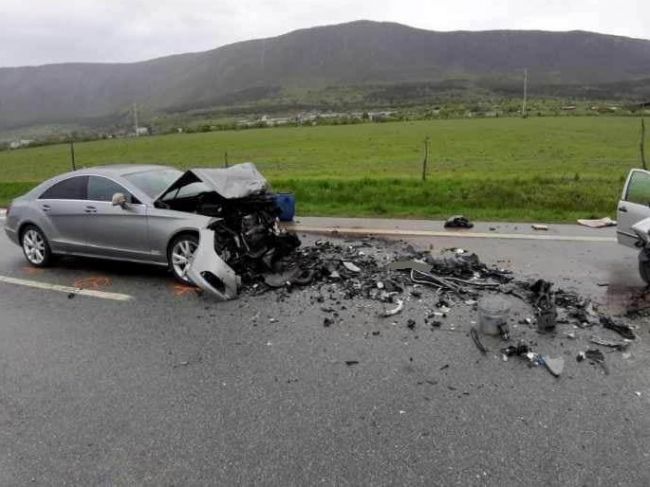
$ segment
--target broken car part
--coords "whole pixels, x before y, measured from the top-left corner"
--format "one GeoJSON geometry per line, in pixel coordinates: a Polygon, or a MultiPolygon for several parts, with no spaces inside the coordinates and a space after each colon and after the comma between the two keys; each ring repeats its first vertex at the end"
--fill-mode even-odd
{"type": "Polygon", "coordinates": [[[449,218],[444,224],[444,228],[458,228],[471,229],[474,225],[469,220],[469,219],[462,215],[456,215],[449,218]]]}
{"type": "Polygon", "coordinates": [[[600,319],[602,326],[615,332],[622,336],[623,338],[631,340],[635,339],[635,335],[631,328],[627,325],[614,322],[612,318],[607,316],[602,316],[600,319]]]}
{"type": "Polygon", "coordinates": [[[191,258],[190,264],[187,270],[187,274],[193,283],[203,289],[209,292],[220,300],[230,300],[237,296],[239,286],[241,282],[239,278],[234,271],[215,251],[215,231],[206,228],[200,231],[199,245],[191,258]]]}
{"type": "Polygon", "coordinates": [[[397,300],[397,305],[395,308],[388,310],[383,311],[380,315],[380,316],[384,317],[388,317],[396,315],[402,311],[404,307],[404,301],[402,300],[397,300]]]}
{"type": "Polygon", "coordinates": [[[511,306],[509,302],[498,296],[487,296],[478,301],[479,324],[481,332],[486,335],[491,335],[495,336],[503,334],[503,329],[507,327],[507,321],[511,306]]]}
{"type": "Polygon", "coordinates": [[[485,355],[488,351],[488,350],[483,344],[481,341],[477,331],[476,327],[472,327],[470,330],[470,335],[476,346],[483,355],[485,355]]]}

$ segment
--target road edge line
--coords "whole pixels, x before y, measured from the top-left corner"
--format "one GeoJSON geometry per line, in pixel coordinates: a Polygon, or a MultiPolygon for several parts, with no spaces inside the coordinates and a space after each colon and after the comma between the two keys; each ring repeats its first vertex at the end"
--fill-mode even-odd
{"type": "Polygon", "coordinates": [[[83,296],[110,300],[123,302],[133,300],[132,296],[125,294],[78,288],[74,287],[23,279],[7,276],[0,275],[0,283],[4,283],[11,284],[39,289],[48,290],[83,296]]]}

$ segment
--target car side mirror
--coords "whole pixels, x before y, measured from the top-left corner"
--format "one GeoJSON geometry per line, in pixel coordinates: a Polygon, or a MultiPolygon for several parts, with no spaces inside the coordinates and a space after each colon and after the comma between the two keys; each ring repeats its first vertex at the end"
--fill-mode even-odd
{"type": "Polygon", "coordinates": [[[127,201],[125,195],[121,193],[115,193],[112,197],[112,205],[115,206],[119,206],[124,209],[126,209],[127,205],[127,201]]]}

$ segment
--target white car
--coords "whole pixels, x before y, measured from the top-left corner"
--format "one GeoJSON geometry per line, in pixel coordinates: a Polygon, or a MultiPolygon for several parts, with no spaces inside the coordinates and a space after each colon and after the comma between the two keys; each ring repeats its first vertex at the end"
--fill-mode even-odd
{"type": "Polygon", "coordinates": [[[650,286],[650,171],[639,169],[633,169],[629,174],[618,206],[617,217],[617,239],[620,244],[639,250],[639,270],[641,278],[650,286]]]}

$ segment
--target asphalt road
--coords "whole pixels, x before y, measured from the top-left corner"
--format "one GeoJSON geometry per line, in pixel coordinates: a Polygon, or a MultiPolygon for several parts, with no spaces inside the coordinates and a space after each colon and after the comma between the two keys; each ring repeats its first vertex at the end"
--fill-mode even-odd
{"type": "MultiPolygon", "coordinates": [[[[176,285],[164,272],[154,268],[67,258],[56,267],[39,272],[25,266],[21,252],[2,235],[0,239],[0,275],[67,286],[82,285],[133,297],[130,301],[117,301],[0,283],[0,485],[396,485],[440,485],[641,486],[650,484],[650,360],[648,319],[636,319],[638,337],[627,359],[620,352],[606,353],[610,375],[590,364],[575,362],[575,353],[588,347],[585,338],[538,337],[538,350],[567,359],[564,373],[559,379],[514,359],[503,363],[496,342],[485,341],[492,352],[481,357],[467,333],[475,314],[459,305],[437,330],[423,326],[423,317],[431,305],[431,294],[409,301],[404,312],[393,321],[376,317],[381,305],[367,301],[344,301],[330,288],[298,290],[281,299],[274,292],[221,304],[176,285]],[[326,328],[317,295],[336,308],[340,318],[326,328]],[[415,331],[404,326],[408,317],[416,320],[415,331]]],[[[479,253],[485,262],[513,269],[519,276],[552,278],[561,287],[576,289],[617,314],[644,302],[632,252],[608,242],[514,241],[453,238],[412,238],[413,244],[436,251],[456,245],[479,253]]],[[[515,320],[527,316],[527,308],[515,308],[515,320]]],[[[379,251],[389,255],[394,245],[387,242],[379,251]]]]}

